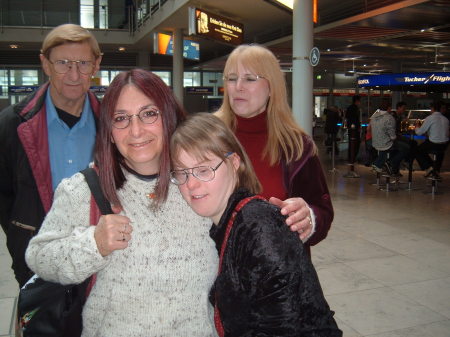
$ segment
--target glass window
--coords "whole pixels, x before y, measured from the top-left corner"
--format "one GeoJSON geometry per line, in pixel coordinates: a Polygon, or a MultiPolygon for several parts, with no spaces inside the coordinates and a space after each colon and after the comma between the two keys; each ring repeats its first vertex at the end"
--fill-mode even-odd
{"type": "Polygon", "coordinates": [[[104,70],[100,70],[98,73],[98,77],[100,77],[100,85],[103,86],[109,86],[110,82],[109,73],[109,71],[104,70]]]}
{"type": "Polygon", "coordinates": [[[121,72],[123,71],[119,70],[111,70],[110,73],[110,82],[121,72]]]}
{"type": "Polygon", "coordinates": [[[109,27],[108,22],[108,0],[100,0],[99,3],[99,28],[106,29],[109,27]]]}
{"type": "Polygon", "coordinates": [[[203,85],[206,86],[216,86],[218,87],[223,86],[223,76],[221,72],[204,72],[203,75],[203,85]]]}
{"type": "Polygon", "coordinates": [[[191,86],[201,86],[201,73],[199,72],[184,72],[184,77],[183,81],[184,87],[191,86]]]}
{"type": "Polygon", "coordinates": [[[35,86],[39,85],[38,74],[38,70],[10,70],[10,85],[26,85],[35,86]]]}
{"type": "Polygon", "coordinates": [[[168,71],[152,71],[152,72],[160,77],[166,84],[166,85],[171,86],[171,73],[168,71]]]}
{"type": "Polygon", "coordinates": [[[109,86],[114,77],[122,71],[119,70],[103,70],[99,71],[98,75],[100,78],[100,85],[103,86],[109,86]]]}
{"type": "Polygon", "coordinates": [[[8,70],[0,70],[0,97],[3,98],[8,98],[8,70]]]}
{"type": "Polygon", "coordinates": [[[85,28],[94,28],[94,0],[80,0],[80,25],[85,28]]]}

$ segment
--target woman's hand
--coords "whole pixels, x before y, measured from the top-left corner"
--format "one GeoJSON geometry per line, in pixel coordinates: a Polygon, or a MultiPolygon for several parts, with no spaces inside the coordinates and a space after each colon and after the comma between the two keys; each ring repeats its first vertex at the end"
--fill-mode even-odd
{"type": "Polygon", "coordinates": [[[96,241],[99,252],[104,257],[110,254],[115,250],[125,249],[128,245],[128,243],[131,239],[131,233],[133,229],[130,223],[130,219],[125,216],[117,214],[110,214],[101,216],[94,232],[94,237],[96,241]]]}
{"type": "Polygon", "coordinates": [[[269,198],[269,202],[281,208],[281,214],[289,216],[286,220],[286,224],[290,227],[291,231],[298,231],[300,239],[304,242],[310,237],[313,232],[313,228],[310,210],[307,204],[304,199],[298,197],[296,198],[290,198],[283,201],[274,197],[269,198]]]}

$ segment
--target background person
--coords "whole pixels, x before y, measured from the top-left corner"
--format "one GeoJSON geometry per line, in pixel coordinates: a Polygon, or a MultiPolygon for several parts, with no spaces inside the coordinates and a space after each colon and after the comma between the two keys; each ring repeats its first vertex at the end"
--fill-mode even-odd
{"type": "MultiPolygon", "coordinates": [[[[345,113],[345,117],[348,130],[351,130],[353,124],[355,126],[354,137],[356,137],[355,144],[354,155],[355,153],[355,160],[358,155],[361,139],[360,132],[361,134],[360,112],[361,98],[358,94],[352,97],[352,104],[348,106],[345,113]]],[[[349,145],[348,157],[349,162],[350,160],[351,149],[349,145]]],[[[350,138],[350,133],[349,136],[350,138]]]]}
{"type": "Polygon", "coordinates": [[[402,121],[407,121],[407,116],[406,111],[407,105],[405,101],[401,101],[396,104],[396,109],[393,115],[396,125],[396,140],[397,146],[401,148],[401,151],[407,153],[406,160],[410,163],[411,167],[415,157],[415,153],[417,146],[417,142],[413,139],[409,139],[404,137],[401,130],[402,126],[402,121]]]}
{"type": "Polygon", "coordinates": [[[61,180],[87,167],[92,160],[96,129],[95,117],[99,110],[99,102],[89,90],[91,78],[98,70],[102,59],[98,43],[92,34],[78,25],[66,24],[57,27],[50,31],[43,42],[40,57],[42,67],[49,80],[36,91],[17,104],[6,108],[0,114],[0,210],[0,222],[7,237],[7,246],[12,258],[12,267],[19,285],[23,286],[32,275],[25,262],[25,251],[31,237],[37,233],[45,216],[52,204],[54,190],[61,180]]]}
{"type": "Polygon", "coordinates": [[[419,135],[427,134],[428,138],[421,144],[417,148],[416,158],[422,170],[425,170],[425,176],[431,176],[440,179],[440,170],[444,157],[446,148],[449,141],[449,121],[446,117],[442,115],[441,110],[442,102],[438,101],[433,103],[431,106],[431,114],[426,117],[421,127],[415,129],[415,133],[419,135]],[[428,152],[436,152],[436,160],[434,166],[428,152]]]}
{"type": "Polygon", "coordinates": [[[307,242],[307,249],[325,238],[333,220],[333,209],[329,192],[314,142],[295,122],[287,98],[285,79],[278,62],[273,53],[266,48],[258,45],[241,45],[234,49],[227,59],[224,69],[224,96],[222,105],[217,114],[234,132],[248,154],[262,187],[262,195],[281,208],[284,215],[296,211],[297,215],[296,222],[288,218],[286,222],[291,225],[291,229],[299,231],[301,239],[307,242]],[[285,198],[291,198],[282,203],[285,198]]]}
{"type": "Polygon", "coordinates": [[[335,106],[331,106],[329,109],[325,109],[326,120],[324,129],[326,134],[327,134],[327,138],[325,142],[328,143],[327,148],[327,153],[330,153],[332,150],[332,144],[334,139],[335,153],[339,155],[339,150],[336,142],[337,140],[337,135],[340,129],[339,123],[341,123],[341,118],[339,113],[339,109],[335,106]]]}
{"type": "Polygon", "coordinates": [[[401,122],[407,118],[406,114],[405,116],[407,106],[406,102],[402,101],[401,101],[396,104],[396,109],[393,115],[396,125],[396,134],[398,138],[400,138],[402,134],[401,129],[401,122]]]}
{"type": "Polygon", "coordinates": [[[198,215],[209,217],[214,223],[210,231],[211,238],[215,241],[218,252],[221,253],[224,240],[226,240],[221,268],[210,296],[211,302],[217,306],[226,336],[343,336],[333,318],[333,313],[330,309],[323,295],[316,272],[304,247],[284,223],[285,219],[279,212],[277,207],[264,200],[252,200],[239,211],[234,209],[240,201],[259,192],[260,186],[249,159],[233,133],[216,117],[210,114],[200,113],[191,116],[177,128],[171,140],[171,155],[173,164],[172,181],[177,184],[184,199],[198,215]],[[229,232],[228,221],[235,211],[237,212],[229,232]]]}
{"type": "Polygon", "coordinates": [[[373,114],[370,119],[370,125],[372,136],[372,145],[379,153],[372,166],[375,172],[382,172],[386,162],[388,152],[390,157],[389,162],[389,168],[388,173],[393,176],[401,176],[399,170],[401,161],[407,157],[409,150],[408,144],[402,145],[405,144],[397,141],[395,120],[391,113],[391,105],[387,102],[383,102],[382,107],[373,114]]]}
{"type": "Polygon", "coordinates": [[[89,226],[90,193],[88,185],[80,173],[62,181],[56,191],[54,203],[43,224],[39,234],[30,241],[26,256],[28,264],[41,278],[63,284],[78,284],[96,272],[97,279],[83,310],[83,336],[106,336],[110,337],[129,336],[211,336],[213,327],[208,318],[208,292],[217,271],[217,257],[212,240],[208,236],[209,220],[198,216],[185,204],[176,186],[169,183],[170,166],[169,140],[179,121],[184,120],[184,112],[175,99],[172,92],[159,77],[149,72],[137,69],[121,73],[112,81],[103,99],[96,145],[96,157],[101,185],[106,197],[120,213],[102,216],[96,226],[89,226]]]}

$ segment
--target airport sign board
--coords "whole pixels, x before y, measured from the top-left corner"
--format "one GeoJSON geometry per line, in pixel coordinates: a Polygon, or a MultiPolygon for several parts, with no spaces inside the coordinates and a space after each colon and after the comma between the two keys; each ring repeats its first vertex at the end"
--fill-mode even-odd
{"type": "Polygon", "coordinates": [[[205,10],[191,7],[189,9],[189,35],[195,35],[211,39],[229,44],[236,45],[242,44],[244,29],[243,24],[237,22],[205,10]]]}

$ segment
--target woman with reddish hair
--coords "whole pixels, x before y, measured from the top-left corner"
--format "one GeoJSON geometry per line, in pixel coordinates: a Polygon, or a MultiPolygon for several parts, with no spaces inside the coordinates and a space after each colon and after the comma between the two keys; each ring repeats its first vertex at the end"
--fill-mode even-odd
{"type": "Polygon", "coordinates": [[[217,259],[214,243],[208,236],[210,221],[197,215],[186,205],[176,186],[169,184],[170,161],[169,150],[170,137],[179,123],[185,118],[185,113],[174,97],[172,92],[159,77],[147,71],[137,69],[121,73],[113,80],[103,99],[96,144],[95,159],[103,192],[117,214],[102,216],[96,226],[89,226],[91,192],[81,173],[61,182],[56,191],[54,203],[44,222],[38,235],[31,240],[26,256],[27,262],[31,269],[44,279],[64,284],[79,284],[95,273],[97,278],[83,310],[83,336],[212,336],[213,327],[208,318],[207,295],[216,273],[217,259]]]}

